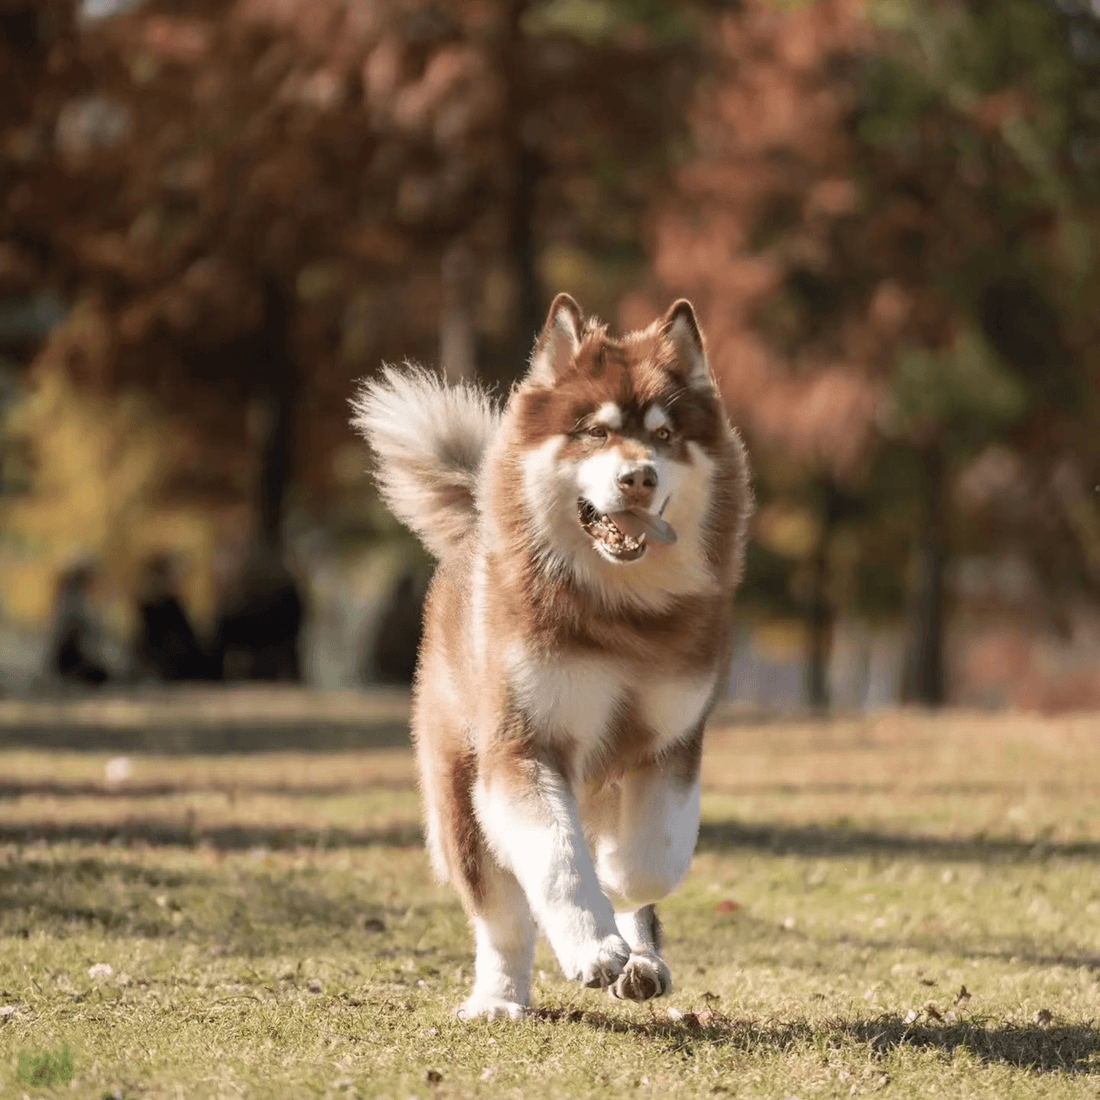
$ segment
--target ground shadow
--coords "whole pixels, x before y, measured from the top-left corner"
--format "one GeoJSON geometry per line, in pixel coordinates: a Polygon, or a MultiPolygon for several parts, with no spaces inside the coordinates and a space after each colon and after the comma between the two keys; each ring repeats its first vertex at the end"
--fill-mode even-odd
{"type": "Polygon", "coordinates": [[[408,722],[410,702],[408,690],[386,688],[325,694],[291,685],[154,686],[140,685],[89,693],[0,700],[0,747],[168,754],[215,754],[283,751],[324,752],[402,748],[410,745],[408,722]]]}
{"type": "Polygon", "coordinates": [[[649,1020],[631,1020],[598,1011],[568,1010],[547,1008],[536,1011],[535,1018],[582,1023],[601,1030],[638,1034],[651,1041],[664,1042],[675,1052],[690,1058],[700,1046],[730,1045],[749,1053],[818,1045],[823,1041],[839,1045],[850,1041],[865,1044],[871,1057],[881,1058],[902,1047],[938,1050],[950,1056],[962,1048],[986,1063],[1002,1063],[1036,1072],[1100,1076],[1100,1031],[1089,1024],[1026,1025],[971,1019],[940,1023],[920,1019],[909,1022],[894,1013],[866,1020],[796,1021],[739,1021],[707,1011],[686,1013],[679,1021],[654,1013],[649,1020]]]}
{"type": "Polygon", "coordinates": [[[1041,967],[1059,966],[1074,969],[1084,969],[1100,973],[1100,955],[1076,947],[1061,951],[1051,951],[1049,936],[1042,941],[1049,948],[1045,951],[1037,947],[1036,941],[1020,937],[981,937],[985,946],[978,946],[973,941],[955,939],[941,934],[917,935],[903,939],[881,939],[847,936],[818,939],[814,941],[831,947],[850,946],[895,956],[902,952],[915,949],[934,955],[948,955],[953,953],[966,958],[1015,963],[1041,967]]]}
{"type": "Polygon", "coordinates": [[[132,818],[118,822],[70,822],[36,821],[0,824],[0,843],[24,846],[41,843],[140,844],[155,846],[197,847],[206,846],[219,850],[232,851],[261,849],[284,850],[303,848],[359,848],[373,846],[403,848],[424,846],[419,825],[405,825],[382,829],[354,830],[289,826],[202,825],[194,821],[145,820],[132,818]]]}
{"type": "Polygon", "coordinates": [[[409,727],[405,721],[344,721],[320,720],[277,722],[263,720],[216,723],[178,722],[123,727],[92,721],[78,723],[59,721],[0,727],[0,749],[43,749],[156,754],[235,754],[284,751],[321,752],[355,751],[406,748],[410,745],[409,727]]]}
{"type": "Polygon", "coordinates": [[[126,782],[114,785],[84,780],[0,780],[0,801],[27,797],[70,798],[101,798],[109,800],[123,800],[154,799],[183,794],[223,794],[229,797],[261,795],[294,798],[321,798],[383,790],[410,791],[415,789],[411,780],[381,776],[357,779],[353,782],[316,784],[252,783],[246,777],[234,782],[204,782],[200,781],[141,783],[126,782]]]}
{"type": "Polygon", "coordinates": [[[916,834],[889,833],[840,825],[792,825],[784,823],[747,823],[730,820],[712,821],[702,822],[697,848],[723,853],[740,850],[764,851],[770,854],[826,858],[863,856],[906,857],[937,861],[1015,862],[1042,861],[1052,858],[1100,859],[1100,842],[1091,840],[1073,841],[1033,841],[1001,837],[939,837],[916,834]]]}
{"type": "Polygon", "coordinates": [[[126,908],[87,903],[82,899],[103,894],[110,883],[112,896],[119,890],[142,895],[195,886],[206,889],[212,882],[209,876],[168,870],[119,860],[81,857],[75,859],[19,860],[0,867],[0,927],[15,918],[17,924],[11,929],[16,935],[28,936],[32,927],[40,930],[43,921],[57,920],[65,924],[97,925],[106,931],[150,936],[163,934],[162,922],[147,919],[126,908]]]}
{"type": "Polygon", "coordinates": [[[72,859],[25,859],[0,867],[0,932],[25,937],[36,931],[63,936],[74,928],[95,928],[109,934],[150,938],[182,938],[250,953],[262,953],[304,929],[310,934],[378,934],[393,918],[392,912],[372,896],[369,886],[354,883],[334,889],[308,870],[294,874],[266,869],[261,862],[247,876],[247,891],[235,892],[221,875],[200,869],[167,870],[110,858],[81,857],[72,859]]]}

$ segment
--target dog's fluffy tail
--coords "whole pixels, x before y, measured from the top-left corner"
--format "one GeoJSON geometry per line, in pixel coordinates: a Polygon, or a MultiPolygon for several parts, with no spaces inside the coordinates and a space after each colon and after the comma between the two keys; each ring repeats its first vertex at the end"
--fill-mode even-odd
{"type": "Polygon", "coordinates": [[[486,393],[471,385],[447,385],[442,379],[420,368],[407,365],[403,368],[386,367],[378,378],[366,382],[353,400],[353,426],[365,438],[377,457],[376,477],[382,496],[397,518],[414,531],[437,558],[460,542],[474,526],[476,519],[475,490],[485,450],[499,423],[500,414],[486,393]]]}

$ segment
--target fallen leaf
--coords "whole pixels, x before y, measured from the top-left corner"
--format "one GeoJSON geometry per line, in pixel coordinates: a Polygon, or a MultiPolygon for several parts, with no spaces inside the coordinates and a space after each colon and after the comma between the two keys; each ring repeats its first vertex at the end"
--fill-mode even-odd
{"type": "Polygon", "coordinates": [[[717,994],[710,991],[706,991],[702,993],[702,997],[705,1001],[712,1002],[720,999],[720,995],[717,994]]]}
{"type": "Polygon", "coordinates": [[[1044,1030],[1049,1029],[1052,1023],[1052,1015],[1050,1011],[1044,1008],[1036,1012],[1033,1017],[1033,1022],[1044,1030]]]}
{"type": "Polygon", "coordinates": [[[943,1017],[934,1004],[930,1002],[926,1006],[925,1011],[931,1019],[942,1022],[943,1017]]]}
{"type": "Polygon", "coordinates": [[[906,1015],[903,1022],[906,1024],[913,1024],[919,1017],[919,1012],[914,1009],[910,1009],[906,1015]]]}
{"type": "Polygon", "coordinates": [[[436,1070],[428,1070],[426,1074],[426,1081],[431,1084],[438,1084],[442,1082],[443,1077],[442,1073],[436,1070]]]}
{"type": "Polygon", "coordinates": [[[932,987],[937,984],[935,979],[922,978],[918,980],[920,980],[920,984],[930,987],[932,987]]]}
{"type": "Polygon", "coordinates": [[[732,899],[723,899],[715,904],[714,909],[715,913],[732,913],[738,911],[741,907],[740,903],[732,899]]]}
{"type": "Polygon", "coordinates": [[[956,1007],[964,1007],[970,1000],[972,995],[963,984],[956,997],[956,1007]]]}

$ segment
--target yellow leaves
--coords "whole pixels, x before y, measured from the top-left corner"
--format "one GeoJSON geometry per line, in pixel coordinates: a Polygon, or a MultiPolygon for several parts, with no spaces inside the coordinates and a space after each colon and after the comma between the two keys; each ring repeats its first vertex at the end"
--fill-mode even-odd
{"type": "MultiPolygon", "coordinates": [[[[192,560],[212,559],[220,515],[215,511],[165,500],[163,487],[185,459],[190,438],[153,401],[129,393],[107,397],[74,380],[74,362],[93,374],[106,368],[114,341],[110,320],[89,302],[79,306],[55,334],[32,369],[30,392],[12,409],[7,431],[23,442],[32,459],[32,491],[9,502],[3,512],[4,525],[16,542],[34,552],[25,561],[8,563],[0,574],[0,601],[6,614],[18,622],[41,625],[50,615],[57,575],[78,555],[93,554],[107,579],[102,593],[111,604],[106,615],[117,630],[128,628],[130,582],[143,556],[152,550],[170,545],[192,560]]],[[[203,610],[213,600],[205,573],[191,578],[193,603],[203,610]]]]}
{"type": "Polygon", "coordinates": [[[795,560],[803,560],[809,557],[817,545],[820,537],[820,524],[816,516],[808,510],[784,503],[779,502],[766,506],[755,519],[754,534],[757,541],[780,556],[795,560]]]}

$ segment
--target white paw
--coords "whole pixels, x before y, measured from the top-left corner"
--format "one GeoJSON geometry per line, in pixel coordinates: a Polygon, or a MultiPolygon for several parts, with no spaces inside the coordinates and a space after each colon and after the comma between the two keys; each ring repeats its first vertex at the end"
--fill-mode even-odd
{"type": "Polygon", "coordinates": [[[664,995],[671,991],[672,985],[670,972],[664,961],[654,954],[632,954],[618,979],[609,987],[608,992],[612,997],[637,1001],[643,1001],[664,995]]]}
{"type": "Polygon", "coordinates": [[[516,1020],[522,1019],[528,1010],[526,1005],[496,997],[474,994],[454,1010],[454,1015],[459,1019],[466,1021],[482,1018],[489,1020],[509,1019],[516,1020]]]}
{"type": "Polygon", "coordinates": [[[563,971],[568,979],[579,981],[588,988],[607,988],[618,978],[630,955],[629,947],[624,939],[616,933],[595,941],[574,952],[571,963],[563,965],[563,971]]]}

